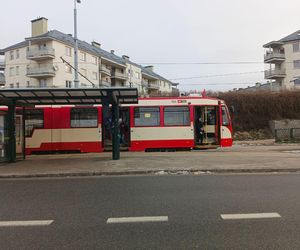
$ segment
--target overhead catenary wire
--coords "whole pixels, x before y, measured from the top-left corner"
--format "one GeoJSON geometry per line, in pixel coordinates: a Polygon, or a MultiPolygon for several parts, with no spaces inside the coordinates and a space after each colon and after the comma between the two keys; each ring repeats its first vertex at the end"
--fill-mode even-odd
{"type": "Polygon", "coordinates": [[[178,80],[185,80],[196,79],[203,78],[218,77],[231,76],[238,75],[255,74],[262,73],[265,71],[253,71],[251,72],[246,72],[232,73],[224,74],[210,75],[206,75],[198,76],[188,77],[176,78],[170,79],[171,81],[178,80]]]}

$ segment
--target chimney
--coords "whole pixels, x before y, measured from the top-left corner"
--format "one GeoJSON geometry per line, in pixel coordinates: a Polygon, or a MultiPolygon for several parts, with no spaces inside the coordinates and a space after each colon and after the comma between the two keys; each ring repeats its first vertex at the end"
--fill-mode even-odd
{"type": "Polygon", "coordinates": [[[154,66],[150,65],[151,66],[145,66],[145,68],[150,70],[153,71],[154,71],[154,66]]]}
{"type": "Polygon", "coordinates": [[[39,17],[39,18],[32,20],[31,19],[32,27],[32,37],[33,37],[37,36],[42,35],[48,32],[48,19],[44,17],[39,17]]]}
{"type": "Polygon", "coordinates": [[[113,54],[115,53],[115,50],[111,50],[110,53],[113,54]]]}
{"type": "Polygon", "coordinates": [[[95,41],[93,41],[92,40],[91,45],[98,48],[101,48],[101,44],[95,41]]]}
{"type": "Polygon", "coordinates": [[[129,60],[131,58],[129,56],[125,55],[124,55],[121,57],[125,60],[129,60]]]}

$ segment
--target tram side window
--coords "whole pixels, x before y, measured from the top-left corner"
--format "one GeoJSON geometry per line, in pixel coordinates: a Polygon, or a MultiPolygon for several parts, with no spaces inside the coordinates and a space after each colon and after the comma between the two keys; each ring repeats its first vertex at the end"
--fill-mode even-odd
{"type": "Polygon", "coordinates": [[[189,126],[190,124],[190,115],[189,108],[187,107],[165,107],[164,110],[164,125],[169,126],[189,126]]]}
{"type": "Polygon", "coordinates": [[[34,129],[39,129],[44,128],[44,114],[43,110],[35,109],[33,110],[25,110],[25,136],[28,137],[32,136],[32,134],[34,129]]]}
{"type": "Polygon", "coordinates": [[[135,126],[159,126],[160,124],[160,112],[159,107],[141,107],[139,108],[135,108],[134,111],[134,122],[135,126]]]}
{"type": "Polygon", "coordinates": [[[222,106],[222,125],[224,126],[228,126],[230,124],[229,121],[228,113],[225,106],[222,106]]]}
{"type": "Polygon", "coordinates": [[[75,128],[82,127],[88,128],[93,127],[97,127],[98,123],[98,112],[96,108],[73,108],[71,111],[71,127],[75,128]]]}

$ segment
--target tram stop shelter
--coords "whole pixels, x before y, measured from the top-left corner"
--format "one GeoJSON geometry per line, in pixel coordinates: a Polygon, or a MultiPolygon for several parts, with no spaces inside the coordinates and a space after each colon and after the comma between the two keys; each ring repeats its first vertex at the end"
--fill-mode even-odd
{"type": "MultiPolygon", "coordinates": [[[[120,160],[119,123],[119,109],[121,104],[134,104],[138,103],[138,90],[135,88],[129,88],[114,88],[56,88],[48,88],[8,89],[0,89],[0,105],[7,106],[4,110],[5,114],[0,114],[3,117],[0,120],[0,127],[1,141],[3,149],[1,155],[5,151],[5,157],[8,162],[15,162],[17,158],[16,147],[16,107],[34,107],[37,105],[93,105],[100,104],[108,109],[110,105],[112,109],[112,119],[113,123],[112,130],[112,160],[120,160]]],[[[23,135],[25,134],[25,127],[23,124],[23,135]]],[[[23,150],[23,157],[25,160],[25,150],[23,150]]],[[[25,136],[23,136],[24,143],[23,144],[25,148],[25,136]]]]}

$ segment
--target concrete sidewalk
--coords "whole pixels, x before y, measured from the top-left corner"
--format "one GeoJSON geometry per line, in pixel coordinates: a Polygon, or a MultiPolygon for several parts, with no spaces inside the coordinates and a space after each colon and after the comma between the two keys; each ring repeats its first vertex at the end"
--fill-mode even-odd
{"type": "Polygon", "coordinates": [[[268,172],[292,172],[300,171],[300,144],[276,144],[272,141],[256,141],[254,142],[242,142],[238,143],[231,148],[211,150],[175,152],[154,152],[150,153],[136,152],[122,152],[120,161],[111,161],[111,153],[72,154],[38,155],[29,156],[25,161],[20,161],[13,164],[0,164],[0,178],[27,177],[51,177],[74,176],[110,175],[141,174],[178,174],[191,173],[195,174],[210,173],[268,172]]]}

